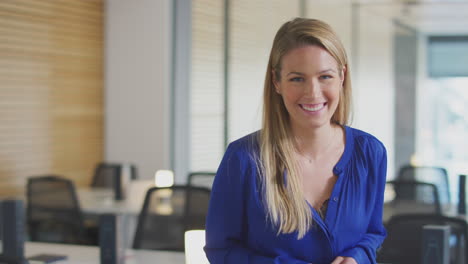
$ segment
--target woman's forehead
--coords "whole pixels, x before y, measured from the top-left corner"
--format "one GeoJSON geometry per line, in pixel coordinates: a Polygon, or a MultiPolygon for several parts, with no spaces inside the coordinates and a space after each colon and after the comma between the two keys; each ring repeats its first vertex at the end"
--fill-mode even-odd
{"type": "Polygon", "coordinates": [[[322,47],[315,45],[308,45],[292,49],[286,53],[283,57],[281,61],[281,67],[282,71],[291,72],[298,72],[319,73],[327,71],[332,71],[337,72],[338,68],[338,63],[334,58],[327,50],[322,47]]]}

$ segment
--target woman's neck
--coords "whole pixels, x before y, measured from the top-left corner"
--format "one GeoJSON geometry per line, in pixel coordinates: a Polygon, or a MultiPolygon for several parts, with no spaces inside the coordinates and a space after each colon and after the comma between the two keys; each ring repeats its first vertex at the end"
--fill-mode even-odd
{"type": "Polygon", "coordinates": [[[314,129],[294,127],[292,129],[293,134],[296,140],[297,148],[300,155],[310,160],[315,160],[319,158],[328,153],[332,146],[334,141],[336,141],[339,129],[338,125],[331,123],[314,129]]]}

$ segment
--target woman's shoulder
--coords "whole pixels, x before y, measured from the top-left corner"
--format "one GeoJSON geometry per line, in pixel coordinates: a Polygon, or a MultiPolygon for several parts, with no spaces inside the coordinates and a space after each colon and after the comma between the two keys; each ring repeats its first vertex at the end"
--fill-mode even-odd
{"type": "Polygon", "coordinates": [[[358,147],[367,149],[379,152],[386,152],[386,149],[384,145],[377,137],[370,133],[356,128],[348,127],[347,128],[348,132],[351,134],[350,137],[355,143],[355,147],[358,147]]]}
{"type": "Polygon", "coordinates": [[[255,169],[257,164],[258,158],[258,142],[257,144],[258,131],[253,133],[252,133],[231,142],[228,146],[223,157],[223,159],[220,165],[221,171],[223,171],[222,168],[230,168],[229,170],[236,168],[242,173],[234,177],[241,175],[246,175],[246,172],[251,172],[255,173],[255,169]]]}
{"type": "Polygon", "coordinates": [[[259,131],[254,131],[256,132],[251,133],[233,141],[228,145],[227,152],[238,153],[243,153],[247,154],[248,153],[257,152],[258,148],[258,138],[260,134],[259,131]]]}

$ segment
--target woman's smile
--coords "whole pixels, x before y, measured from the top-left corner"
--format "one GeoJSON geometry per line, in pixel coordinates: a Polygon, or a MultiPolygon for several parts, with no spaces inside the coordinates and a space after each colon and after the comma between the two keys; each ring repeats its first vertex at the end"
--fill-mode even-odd
{"type": "Polygon", "coordinates": [[[325,108],[325,107],[327,103],[325,102],[326,103],[312,104],[299,104],[300,107],[307,112],[314,113],[316,113],[320,111],[325,108]]]}

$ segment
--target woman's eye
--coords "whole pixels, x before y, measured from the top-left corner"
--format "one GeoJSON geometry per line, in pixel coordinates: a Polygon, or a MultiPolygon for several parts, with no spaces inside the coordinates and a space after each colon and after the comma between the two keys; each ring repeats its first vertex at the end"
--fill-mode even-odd
{"type": "Polygon", "coordinates": [[[321,79],[325,79],[324,80],[333,78],[333,76],[329,75],[324,75],[320,76],[321,79]]]}
{"type": "Polygon", "coordinates": [[[293,77],[295,78],[291,78],[290,81],[295,82],[299,82],[303,81],[303,78],[301,77],[293,77]]]}

